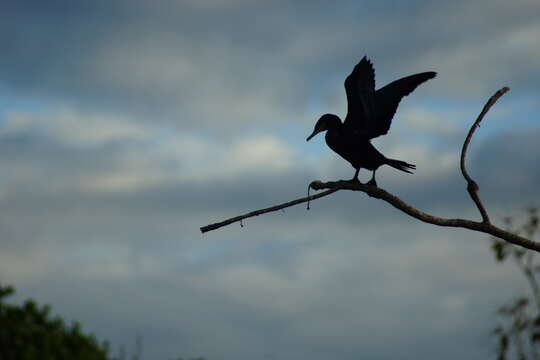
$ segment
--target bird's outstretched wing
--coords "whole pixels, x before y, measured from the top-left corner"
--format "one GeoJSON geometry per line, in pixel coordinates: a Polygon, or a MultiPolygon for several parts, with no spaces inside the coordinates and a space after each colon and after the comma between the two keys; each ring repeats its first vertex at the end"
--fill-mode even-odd
{"type": "Polygon", "coordinates": [[[358,64],[354,68],[350,75],[345,79],[345,88],[347,97],[348,111],[344,123],[348,127],[362,133],[366,133],[370,132],[368,128],[370,120],[374,115],[376,110],[375,95],[375,74],[372,63],[364,56],[358,64]]]}
{"type": "Polygon", "coordinates": [[[375,92],[376,114],[376,122],[367,127],[370,129],[369,137],[372,138],[387,134],[390,128],[393,117],[402,98],[408,95],[412,92],[422,83],[436,76],[436,72],[424,72],[405,77],[392,82],[375,92]]]}

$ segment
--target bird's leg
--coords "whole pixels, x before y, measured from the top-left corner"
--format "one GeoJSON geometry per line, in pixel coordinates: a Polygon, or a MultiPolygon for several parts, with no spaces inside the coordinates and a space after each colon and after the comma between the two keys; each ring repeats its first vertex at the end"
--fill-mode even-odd
{"type": "Polygon", "coordinates": [[[361,183],[358,178],[358,176],[359,172],[360,168],[361,167],[357,168],[355,173],[353,177],[349,180],[342,180],[340,181],[355,183],[360,183],[361,185],[361,183]]]}
{"type": "Polygon", "coordinates": [[[360,182],[358,178],[358,176],[360,168],[361,167],[357,168],[355,173],[352,179],[349,180],[349,182],[357,183],[361,183],[360,182]]]}
{"type": "Polygon", "coordinates": [[[370,181],[366,183],[368,184],[366,185],[371,185],[377,187],[377,184],[375,178],[375,174],[376,170],[373,170],[372,177],[370,181]]]}

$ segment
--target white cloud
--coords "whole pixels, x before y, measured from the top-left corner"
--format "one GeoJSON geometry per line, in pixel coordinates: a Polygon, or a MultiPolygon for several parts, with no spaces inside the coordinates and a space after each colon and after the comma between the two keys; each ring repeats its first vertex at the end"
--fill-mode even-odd
{"type": "Polygon", "coordinates": [[[150,146],[136,147],[121,153],[117,168],[86,176],[82,183],[84,188],[88,191],[133,191],[143,187],[157,185],[161,183],[170,183],[214,179],[218,180],[231,179],[246,174],[283,172],[290,169],[296,157],[295,153],[291,147],[270,136],[262,136],[232,144],[228,148],[223,144],[216,144],[196,136],[180,136],[168,135],[161,138],[150,146]]]}
{"type": "Polygon", "coordinates": [[[534,68],[540,61],[540,48],[538,41],[540,37],[540,25],[526,23],[516,25],[504,32],[494,31],[490,37],[471,38],[443,47],[431,48],[420,61],[421,66],[433,67],[434,63],[439,73],[438,81],[434,83],[435,87],[467,95],[473,94],[483,96],[495,91],[503,86],[522,87],[528,85],[521,82],[529,81],[531,77],[538,78],[534,68]]]}
{"type": "Polygon", "coordinates": [[[463,131],[458,125],[465,116],[464,112],[454,111],[433,111],[426,107],[416,107],[404,106],[399,115],[400,127],[409,132],[413,132],[422,134],[422,136],[452,136],[463,131]]]}
{"type": "Polygon", "coordinates": [[[238,169],[261,169],[284,170],[290,167],[294,160],[292,149],[272,136],[262,136],[257,138],[242,141],[234,146],[231,153],[231,162],[235,164],[238,169]]]}
{"type": "Polygon", "coordinates": [[[42,114],[18,112],[6,115],[6,120],[0,129],[0,136],[12,135],[22,133],[34,133],[50,137],[62,143],[74,146],[95,146],[114,141],[129,141],[148,140],[148,127],[131,121],[127,117],[88,113],[65,107],[42,114]]]}
{"type": "MultiPolygon", "coordinates": [[[[107,160],[111,163],[105,168],[96,167],[88,168],[83,162],[71,175],[68,183],[54,182],[50,185],[58,186],[60,190],[77,187],[84,191],[103,191],[108,192],[131,191],[164,183],[211,179],[230,179],[246,173],[268,173],[285,171],[291,168],[298,157],[293,148],[270,135],[250,135],[248,139],[241,139],[227,143],[215,142],[210,138],[183,133],[174,127],[166,127],[162,125],[141,124],[127,117],[119,117],[106,114],[87,113],[77,109],[63,108],[56,111],[50,111],[46,114],[22,113],[7,114],[5,122],[0,129],[0,136],[27,135],[38,136],[65,147],[65,152],[74,147],[82,152],[92,152],[112,144],[114,149],[107,160]]],[[[16,173],[28,179],[49,177],[41,173],[48,167],[35,167],[34,162],[16,163],[16,173]]]]}

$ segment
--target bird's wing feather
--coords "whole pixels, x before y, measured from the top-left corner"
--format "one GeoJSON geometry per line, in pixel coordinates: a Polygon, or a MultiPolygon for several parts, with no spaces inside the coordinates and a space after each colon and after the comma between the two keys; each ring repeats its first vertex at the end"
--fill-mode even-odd
{"type": "Polygon", "coordinates": [[[422,83],[437,76],[435,72],[424,72],[405,77],[392,82],[375,92],[375,98],[377,113],[377,121],[370,128],[371,131],[369,135],[372,138],[387,134],[390,128],[393,117],[402,98],[408,95],[412,92],[422,83]]]}
{"type": "Polygon", "coordinates": [[[345,87],[347,98],[348,110],[344,125],[357,131],[364,132],[368,132],[369,121],[374,115],[376,109],[375,98],[375,74],[372,63],[364,56],[360,62],[356,65],[351,73],[345,80],[345,87]]]}

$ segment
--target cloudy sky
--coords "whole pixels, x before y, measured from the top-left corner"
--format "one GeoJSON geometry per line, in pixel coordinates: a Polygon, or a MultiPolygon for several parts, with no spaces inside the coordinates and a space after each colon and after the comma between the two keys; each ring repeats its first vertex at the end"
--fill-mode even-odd
{"type": "Polygon", "coordinates": [[[101,339],[109,339],[115,352],[121,344],[131,351],[136,335],[143,339],[143,359],[203,356],[210,360],[285,359],[475,359],[495,357],[495,343],[489,336],[497,307],[526,291],[525,284],[511,265],[495,264],[487,236],[462,230],[435,228],[409,218],[386,204],[359,193],[338,193],[312,203],[310,212],[301,206],[254,218],[201,236],[199,226],[303,196],[310,181],[350,178],[355,170],[327,148],[321,135],[308,143],[304,142],[319,115],[327,112],[346,115],[343,81],[360,58],[367,54],[375,64],[378,86],[414,72],[437,71],[439,75],[402,101],[389,135],[374,142],[384,154],[418,165],[414,176],[381,167],[377,178],[379,185],[418,207],[435,215],[479,219],[458,171],[458,153],[467,130],[489,96],[503,86],[512,87],[487,116],[469,151],[469,172],[481,185],[481,194],[495,223],[538,202],[540,177],[538,112],[540,108],[540,4],[537,0],[427,1],[290,1],[236,0],[28,1],[4,1],[0,6],[0,169],[0,281],[16,285],[18,294],[12,301],[33,297],[67,319],[76,319],[101,339]]]}

